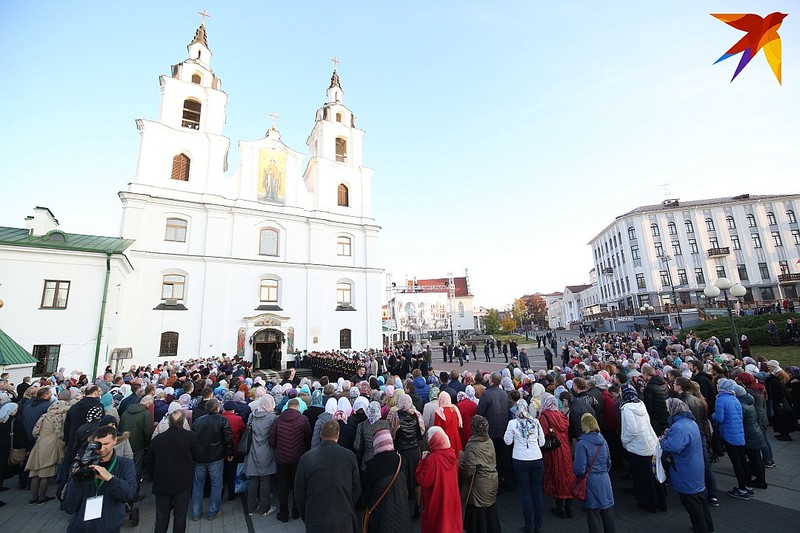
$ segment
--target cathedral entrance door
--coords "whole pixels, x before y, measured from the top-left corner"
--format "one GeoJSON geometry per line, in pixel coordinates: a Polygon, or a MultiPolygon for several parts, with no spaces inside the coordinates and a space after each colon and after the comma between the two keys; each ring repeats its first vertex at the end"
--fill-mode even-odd
{"type": "Polygon", "coordinates": [[[282,334],[279,330],[271,329],[262,329],[253,335],[253,349],[260,353],[260,359],[256,359],[256,368],[261,369],[281,370],[280,351],[282,334]]]}

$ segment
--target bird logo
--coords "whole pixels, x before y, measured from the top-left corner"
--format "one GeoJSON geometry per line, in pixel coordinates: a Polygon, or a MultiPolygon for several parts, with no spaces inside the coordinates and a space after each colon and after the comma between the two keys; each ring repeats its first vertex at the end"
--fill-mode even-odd
{"type": "Polygon", "coordinates": [[[781,39],[777,32],[787,14],[776,12],[763,17],[755,14],[710,14],[714,17],[739,30],[747,32],[744,36],[717,60],[714,64],[733,56],[742,53],[740,61],[731,80],[732,82],[757,53],[763,48],[766,59],[780,84],[782,83],[781,74],[781,39]]]}

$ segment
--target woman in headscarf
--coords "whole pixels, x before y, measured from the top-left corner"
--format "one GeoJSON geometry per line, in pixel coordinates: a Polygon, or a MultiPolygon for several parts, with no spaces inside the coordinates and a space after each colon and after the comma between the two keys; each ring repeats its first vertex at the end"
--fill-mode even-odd
{"type": "Polygon", "coordinates": [[[276,511],[276,507],[271,506],[270,493],[271,478],[277,471],[273,448],[268,444],[268,437],[273,424],[277,417],[275,413],[275,402],[273,396],[266,394],[260,397],[257,408],[252,413],[249,420],[252,438],[250,448],[244,460],[245,473],[248,477],[247,505],[249,516],[257,513],[267,516],[276,511]]]}
{"type": "Polygon", "coordinates": [[[269,393],[265,386],[259,386],[254,388],[251,392],[253,400],[248,404],[252,412],[259,408],[260,398],[269,393]]]}
{"type": "Polygon", "coordinates": [[[453,448],[457,455],[463,448],[460,433],[463,423],[462,417],[460,411],[453,405],[449,393],[443,391],[439,394],[438,403],[438,407],[435,412],[434,425],[442,427],[448,437],[453,448]]]}
{"type": "Polygon", "coordinates": [[[100,400],[104,410],[105,414],[112,416],[119,422],[120,417],[118,412],[114,405],[114,400],[112,395],[109,391],[101,396],[100,400]]]}
{"type": "Polygon", "coordinates": [[[369,523],[368,532],[377,533],[390,531],[400,533],[413,533],[411,518],[408,507],[406,477],[402,474],[403,466],[401,456],[395,452],[391,432],[385,428],[375,432],[374,441],[374,457],[366,462],[366,467],[362,475],[361,492],[357,510],[370,509],[382,495],[386,493],[372,513],[369,523]],[[400,471],[393,483],[392,481],[399,467],[400,471]]]}
{"type": "MultiPolygon", "coordinates": [[[[472,419],[477,413],[477,404],[469,398],[467,391],[461,392],[460,390],[457,394],[458,404],[457,402],[456,407],[461,415],[462,421],[460,431],[460,437],[462,445],[464,447],[471,436],[471,423],[472,419]]],[[[474,397],[474,389],[471,385],[466,387],[471,390],[474,397]]]]}
{"type": "Polygon", "coordinates": [[[531,386],[531,393],[530,408],[535,417],[541,412],[541,400],[542,396],[545,392],[545,387],[541,383],[537,382],[531,386]]]}
{"type": "Polygon", "coordinates": [[[414,407],[411,397],[403,393],[398,399],[397,411],[391,411],[387,421],[395,441],[395,446],[403,461],[403,466],[408,494],[409,506],[414,505],[414,517],[418,518],[420,511],[419,506],[421,494],[417,488],[415,474],[417,465],[421,456],[420,444],[425,428],[422,417],[414,407]]]}
{"type": "Polygon", "coordinates": [[[353,428],[354,434],[360,424],[366,420],[366,409],[370,403],[364,396],[358,396],[352,403],[352,411],[348,418],[347,423],[353,428]]]}
{"type": "Polygon", "coordinates": [[[360,467],[362,471],[366,468],[366,464],[374,455],[373,441],[375,433],[381,429],[389,429],[389,425],[387,421],[380,418],[381,414],[381,407],[379,402],[375,401],[369,403],[365,411],[366,416],[366,420],[358,425],[354,444],[354,448],[357,456],[360,460],[360,467]]]}
{"type": "Polygon", "coordinates": [[[633,487],[638,507],[649,512],[656,513],[659,508],[666,510],[665,495],[653,472],[651,461],[656,449],[657,437],[652,427],[648,413],[644,403],[640,399],[635,389],[627,385],[622,391],[622,399],[620,411],[621,433],[621,441],[628,454],[633,480],[633,487]]]}
{"type": "MultiPolygon", "coordinates": [[[[176,401],[172,401],[168,406],[166,414],[163,417],[157,424],[151,437],[154,438],[159,434],[164,432],[170,427],[169,422],[169,416],[176,411],[180,410],[186,412],[180,402],[176,401]]],[[[183,429],[192,430],[189,422],[184,419],[183,429]]]]}
{"type": "Polygon", "coordinates": [[[508,422],[504,435],[504,441],[506,445],[513,445],[512,455],[513,467],[520,492],[524,521],[524,532],[541,532],[543,525],[543,509],[542,486],[544,471],[542,452],[540,448],[544,443],[544,434],[540,423],[530,414],[528,406],[524,399],[519,399],[516,404],[517,409],[516,416],[508,422]]]}
{"type": "Polygon", "coordinates": [[[428,402],[424,405],[422,414],[425,427],[429,428],[433,426],[434,422],[435,413],[439,406],[438,399],[440,392],[439,388],[435,386],[430,386],[429,391],[428,402]]]}
{"type": "Polygon", "coordinates": [[[541,398],[539,421],[546,439],[552,433],[561,444],[558,448],[543,451],[544,469],[544,482],[543,487],[544,493],[554,497],[555,507],[551,508],[552,513],[561,518],[572,518],[572,500],[571,487],[574,480],[573,465],[569,434],[569,419],[559,410],[557,398],[548,393],[542,393],[541,398]]]}
{"type": "Polygon", "coordinates": [[[315,428],[318,417],[325,411],[325,407],[323,403],[323,391],[320,389],[316,389],[311,395],[311,403],[310,405],[303,414],[307,417],[311,428],[315,428]]]}
{"type": "Polygon", "coordinates": [[[191,427],[192,419],[192,413],[191,404],[192,402],[190,394],[185,393],[178,397],[178,402],[181,404],[186,420],[191,427]]]}
{"type": "Polygon", "coordinates": [[[355,453],[354,446],[356,432],[357,426],[353,426],[349,422],[352,412],[352,405],[347,397],[338,398],[337,409],[332,417],[339,422],[340,432],[338,441],[339,445],[348,449],[355,453]]]}
{"type": "Polygon", "coordinates": [[[759,382],[752,374],[745,372],[740,372],[736,379],[754,399],[754,405],[757,415],[758,424],[764,436],[764,445],[761,450],[763,463],[766,468],[774,468],[775,464],[772,449],[767,436],[768,419],[766,408],[766,393],[764,385],[759,382]]]}
{"type": "Polygon", "coordinates": [[[459,473],[465,481],[467,487],[472,486],[466,501],[466,511],[464,521],[464,530],[468,533],[492,533],[502,531],[496,507],[496,498],[498,487],[498,475],[496,469],[496,459],[494,446],[488,435],[488,421],[484,416],[476,415],[471,420],[471,435],[459,460],[459,473]]]}
{"type": "Polygon", "coordinates": [[[313,428],[311,443],[311,448],[318,446],[321,442],[320,432],[323,424],[332,419],[338,408],[338,402],[334,397],[330,397],[325,404],[324,411],[317,418],[313,428]]]}
{"type": "Polygon", "coordinates": [[[420,523],[421,527],[421,533],[463,533],[463,521],[458,482],[458,464],[457,457],[446,434],[442,428],[435,426],[428,429],[426,434],[429,451],[423,452],[416,471],[417,482],[422,489],[423,507],[420,523]]]}
{"type": "Polygon", "coordinates": [[[47,411],[37,422],[33,429],[32,433],[36,441],[27,460],[26,468],[29,472],[32,496],[29,503],[45,503],[53,499],[53,497],[47,497],[47,490],[50,482],[56,474],[59,465],[65,457],[65,446],[63,425],[69,405],[63,401],[58,401],[50,405],[47,411]]]}
{"type": "Polygon", "coordinates": [[[587,517],[589,533],[615,533],[614,498],[609,472],[611,468],[611,459],[609,447],[601,434],[596,419],[589,413],[585,413],[581,418],[582,433],[575,447],[575,457],[573,469],[575,475],[587,477],[586,490],[586,496],[584,507],[587,517]]]}

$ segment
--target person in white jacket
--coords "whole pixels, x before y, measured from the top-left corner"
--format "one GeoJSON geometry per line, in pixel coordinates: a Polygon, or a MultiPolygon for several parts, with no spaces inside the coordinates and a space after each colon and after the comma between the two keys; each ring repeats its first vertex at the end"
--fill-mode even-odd
{"type": "Polygon", "coordinates": [[[652,458],[655,453],[658,439],[650,423],[650,419],[646,408],[633,387],[628,386],[622,390],[621,419],[621,439],[623,446],[627,451],[634,483],[633,491],[639,508],[656,514],[659,510],[666,511],[665,491],[663,486],[656,479],[652,469],[652,458]]]}
{"type": "Polygon", "coordinates": [[[538,532],[542,530],[544,509],[542,492],[543,488],[544,466],[542,452],[540,448],[544,443],[545,439],[543,430],[539,421],[530,414],[528,405],[524,399],[519,399],[516,404],[516,416],[508,422],[504,435],[504,442],[508,445],[513,445],[513,467],[520,494],[525,525],[522,530],[526,533],[538,532]]]}

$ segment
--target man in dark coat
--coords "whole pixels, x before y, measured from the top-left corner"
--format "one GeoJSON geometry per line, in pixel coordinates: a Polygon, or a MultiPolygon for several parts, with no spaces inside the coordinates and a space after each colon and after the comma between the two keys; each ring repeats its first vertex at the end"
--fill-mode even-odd
{"type": "Polygon", "coordinates": [[[354,509],[360,495],[360,473],[354,453],[338,445],[339,425],[337,421],[331,420],[323,424],[320,434],[322,440],[320,445],[304,454],[299,461],[294,482],[294,497],[301,516],[306,525],[306,533],[316,533],[322,531],[329,533],[358,533],[360,529],[354,509]]]}
{"type": "Polygon", "coordinates": [[[220,414],[220,405],[218,400],[212,398],[206,402],[207,414],[194,421],[192,428],[197,435],[201,451],[200,457],[196,462],[192,492],[192,520],[199,520],[202,513],[203,501],[203,493],[207,474],[211,480],[211,491],[209,500],[208,519],[213,520],[222,514],[221,504],[223,468],[225,460],[232,460],[234,451],[233,434],[227,419],[220,414]]]}
{"type": "Polygon", "coordinates": [[[481,395],[476,413],[488,419],[489,427],[488,433],[493,443],[495,449],[496,465],[500,480],[507,490],[512,488],[512,471],[511,448],[505,444],[503,437],[508,423],[509,403],[508,394],[500,387],[501,377],[498,372],[492,372],[489,377],[491,384],[481,395]]]}
{"type": "Polygon", "coordinates": [[[207,414],[206,405],[207,401],[213,398],[214,392],[211,387],[204,387],[202,390],[201,397],[194,407],[192,411],[192,422],[197,420],[204,415],[207,414]]]}
{"type": "Polygon", "coordinates": [[[715,402],[717,392],[710,375],[705,372],[704,366],[702,361],[696,359],[691,361],[691,364],[693,375],[691,379],[697,383],[700,387],[701,393],[706,401],[708,406],[708,412],[709,416],[712,415],[715,409],[715,402]]]}
{"type": "Polygon", "coordinates": [[[64,437],[67,444],[65,461],[68,465],[72,460],[71,454],[75,452],[76,437],[78,428],[84,424],[91,420],[97,420],[102,417],[104,410],[102,405],[99,400],[100,394],[100,388],[95,385],[86,386],[85,393],[85,397],[68,409],[64,422],[64,437]]]}
{"type": "Polygon", "coordinates": [[[554,354],[552,350],[548,347],[546,346],[544,350],[544,355],[548,371],[553,369],[554,366],[553,361],[554,354]]]}
{"type": "Polygon", "coordinates": [[[668,395],[668,388],[663,378],[655,373],[655,369],[648,364],[644,364],[641,369],[643,376],[646,381],[646,385],[643,392],[642,398],[649,416],[651,425],[657,436],[662,436],[668,427],[668,414],[666,402],[668,395]]]}
{"type": "Polygon", "coordinates": [[[196,434],[183,428],[186,415],[179,409],[169,416],[169,429],[158,435],[151,442],[144,460],[145,468],[150,474],[153,481],[152,491],[156,498],[156,516],[154,533],[167,533],[171,510],[174,516],[173,533],[183,533],[186,529],[187,515],[194,474],[194,464],[201,459],[202,451],[196,434]]]}

